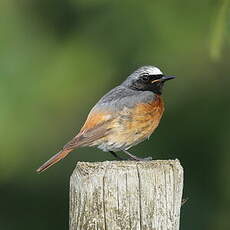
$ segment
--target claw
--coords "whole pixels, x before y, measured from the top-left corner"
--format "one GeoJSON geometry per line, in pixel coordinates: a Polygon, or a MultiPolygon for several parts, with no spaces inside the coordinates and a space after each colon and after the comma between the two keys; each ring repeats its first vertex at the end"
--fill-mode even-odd
{"type": "Polygon", "coordinates": [[[141,159],[144,161],[150,161],[154,158],[150,157],[146,157],[146,158],[141,159]]]}

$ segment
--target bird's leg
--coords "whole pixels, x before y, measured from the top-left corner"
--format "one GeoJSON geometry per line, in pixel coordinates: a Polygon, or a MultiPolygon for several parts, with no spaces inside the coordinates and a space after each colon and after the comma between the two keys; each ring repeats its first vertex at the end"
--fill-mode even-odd
{"type": "Polygon", "coordinates": [[[109,151],[113,156],[119,160],[124,160],[122,157],[118,156],[115,152],[111,151],[109,151]]]}
{"type": "Polygon", "coordinates": [[[152,160],[152,157],[142,158],[140,158],[132,154],[126,150],[121,150],[128,155],[131,159],[138,161],[147,161],[152,160]]]}

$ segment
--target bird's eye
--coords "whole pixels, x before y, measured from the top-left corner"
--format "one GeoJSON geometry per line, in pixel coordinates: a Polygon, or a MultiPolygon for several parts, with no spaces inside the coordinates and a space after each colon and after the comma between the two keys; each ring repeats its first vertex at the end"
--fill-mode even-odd
{"type": "Polygon", "coordinates": [[[147,82],[149,79],[148,75],[146,74],[142,76],[142,80],[145,82],[147,82]]]}

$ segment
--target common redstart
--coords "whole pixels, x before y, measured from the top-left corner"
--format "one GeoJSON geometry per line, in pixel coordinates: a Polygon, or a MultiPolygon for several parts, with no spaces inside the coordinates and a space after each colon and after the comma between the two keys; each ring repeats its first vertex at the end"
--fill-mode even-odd
{"type": "Polygon", "coordinates": [[[134,160],[145,160],[146,158],[140,158],[128,152],[128,149],[137,144],[143,141],[151,135],[157,127],[164,111],[164,104],[161,96],[164,83],[168,80],[176,78],[173,76],[167,76],[162,73],[159,68],[152,66],[143,66],[134,72],[122,83],[110,91],[101,98],[91,110],[83,126],[78,134],[62,148],[59,152],[37,169],[37,172],[42,172],[68,155],[72,151],[77,148],[85,146],[95,146],[104,151],[109,152],[119,159],[122,159],[115,153],[121,150],[134,160]]]}

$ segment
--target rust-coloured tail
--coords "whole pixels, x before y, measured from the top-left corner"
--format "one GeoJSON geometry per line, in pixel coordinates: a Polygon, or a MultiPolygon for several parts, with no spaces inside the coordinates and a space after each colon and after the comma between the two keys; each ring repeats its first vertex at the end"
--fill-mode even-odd
{"type": "Polygon", "coordinates": [[[56,154],[46,162],[40,167],[36,170],[39,174],[40,173],[44,171],[61,160],[62,159],[66,157],[73,149],[65,149],[67,150],[62,150],[56,154]]]}

